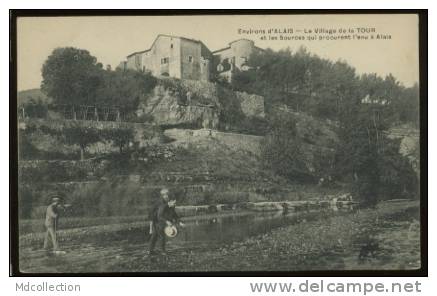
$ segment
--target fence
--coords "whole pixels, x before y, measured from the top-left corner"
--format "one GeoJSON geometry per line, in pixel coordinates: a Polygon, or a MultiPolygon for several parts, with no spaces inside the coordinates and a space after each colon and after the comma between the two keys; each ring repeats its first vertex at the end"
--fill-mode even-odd
{"type": "Polygon", "coordinates": [[[129,112],[124,108],[116,106],[100,106],[78,105],[56,104],[48,106],[46,112],[41,112],[35,113],[33,106],[21,106],[18,110],[18,116],[20,119],[29,118],[35,118],[47,117],[49,116],[48,111],[54,112],[64,119],[79,120],[108,121],[130,121],[128,120],[135,112],[129,112]]]}

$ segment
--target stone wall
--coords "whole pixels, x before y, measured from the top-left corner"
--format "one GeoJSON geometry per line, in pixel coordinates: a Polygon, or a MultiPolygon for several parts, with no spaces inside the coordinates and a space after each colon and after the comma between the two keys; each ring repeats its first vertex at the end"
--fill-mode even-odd
{"type": "MultiPolygon", "coordinates": [[[[141,123],[125,122],[103,121],[74,120],[54,119],[30,119],[28,118],[18,123],[19,131],[24,130],[29,126],[34,126],[38,127],[43,126],[47,127],[51,129],[60,130],[73,125],[77,125],[83,127],[91,127],[99,130],[118,129],[124,129],[131,128],[134,132],[134,141],[138,143],[139,147],[146,146],[152,142],[156,142],[162,134],[161,128],[157,126],[141,123]]],[[[68,154],[79,150],[78,146],[74,145],[67,145],[61,142],[54,137],[37,131],[37,132],[31,135],[30,139],[33,145],[41,151],[52,152],[60,152],[68,154]]],[[[105,142],[98,142],[88,147],[86,152],[93,154],[97,154],[117,151],[118,149],[109,143],[105,142]]]]}
{"type": "Polygon", "coordinates": [[[88,181],[99,178],[105,174],[109,163],[108,161],[85,160],[81,161],[69,160],[27,160],[18,162],[18,171],[20,182],[53,182],[76,181],[88,181]]]}
{"type": "Polygon", "coordinates": [[[191,130],[185,129],[169,129],[164,132],[164,135],[176,140],[175,145],[187,143],[196,143],[204,140],[208,140],[212,141],[217,140],[221,145],[225,145],[229,149],[233,151],[245,152],[249,152],[255,155],[260,155],[261,142],[264,138],[260,136],[248,135],[233,133],[221,132],[216,130],[208,129],[191,130]]]}

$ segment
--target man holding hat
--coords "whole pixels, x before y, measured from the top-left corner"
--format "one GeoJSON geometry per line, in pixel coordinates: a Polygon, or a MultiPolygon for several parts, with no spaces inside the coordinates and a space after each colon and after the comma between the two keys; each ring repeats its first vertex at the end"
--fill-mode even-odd
{"type": "Polygon", "coordinates": [[[169,200],[169,191],[167,188],[163,188],[160,192],[160,197],[152,206],[151,210],[149,214],[150,224],[149,230],[149,234],[152,235],[154,231],[154,224],[157,220],[157,213],[159,208],[163,205],[167,204],[169,200]]]}
{"type": "Polygon", "coordinates": [[[47,230],[46,233],[44,243],[44,249],[48,250],[49,248],[49,241],[51,241],[53,247],[53,251],[57,252],[58,248],[58,245],[56,235],[56,231],[58,219],[58,214],[61,200],[59,196],[55,195],[56,196],[52,196],[52,203],[48,206],[46,211],[45,226],[47,230]]]}
{"type": "Polygon", "coordinates": [[[159,238],[161,244],[161,248],[162,252],[165,252],[166,239],[165,228],[166,226],[170,226],[178,222],[181,226],[185,225],[179,221],[179,218],[175,211],[176,199],[169,197],[169,191],[166,187],[160,191],[161,196],[160,200],[157,206],[155,206],[152,216],[151,229],[151,234],[150,249],[149,254],[153,255],[155,246],[159,238]]]}

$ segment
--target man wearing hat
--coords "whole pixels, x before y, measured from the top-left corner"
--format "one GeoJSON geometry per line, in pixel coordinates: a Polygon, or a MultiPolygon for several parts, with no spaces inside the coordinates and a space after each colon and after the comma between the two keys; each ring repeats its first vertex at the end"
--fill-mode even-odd
{"type": "Polygon", "coordinates": [[[163,205],[167,204],[169,200],[169,191],[167,188],[163,188],[160,192],[160,196],[152,206],[149,215],[150,223],[149,232],[152,236],[154,229],[154,224],[157,220],[157,213],[159,208],[163,205]]]}
{"type": "Polygon", "coordinates": [[[44,243],[44,249],[48,250],[49,248],[49,241],[51,241],[53,247],[53,251],[57,251],[58,249],[58,245],[56,235],[56,231],[58,219],[58,214],[61,200],[59,196],[55,195],[56,196],[52,196],[52,202],[47,208],[46,213],[45,226],[47,230],[46,233],[44,243]]]}
{"type": "Polygon", "coordinates": [[[152,214],[151,235],[150,247],[149,254],[154,254],[154,249],[156,244],[159,238],[161,243],[160,246],[163,253],[165,252],[166,238],[165,230],[166,226],[171,226],[176,223],[182,226],[185,225],[179,221],[179,218],[175,211],[176,199],[169,197],[169,189],[165,188],[161,190],[161,197],[160,201],[156,207],[154,207],[154,213],[152,214]]]}

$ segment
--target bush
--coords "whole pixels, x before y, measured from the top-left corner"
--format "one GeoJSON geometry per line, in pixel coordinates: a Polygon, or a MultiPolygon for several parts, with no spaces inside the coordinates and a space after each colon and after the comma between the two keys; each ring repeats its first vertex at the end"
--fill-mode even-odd
{"type": "Polygon", "coordinates": [[[22,109],[24,109],[24,113],[25,117],[36,118],[46,118],[48,113],[48,105],[40,99],[34,100],[36,99],[30,98],[27,102],[20,105],[19,108],[19,112],[20,112],[19,116],[22,116],[22,109]]]}
{"type": "Polygon", "coordinates": [[[270,130],[262,145],[262,159],[265,167],[271,170],[276,174],[292,181],[294,180],[307,181],[312,179],[305,162],[306,158],[303,148],[302,143],[297,134],[296,121],[292,118],[284,116],[271,123],[270,130]]]}

